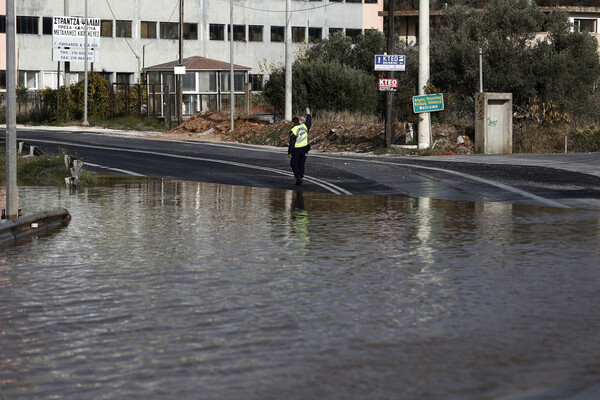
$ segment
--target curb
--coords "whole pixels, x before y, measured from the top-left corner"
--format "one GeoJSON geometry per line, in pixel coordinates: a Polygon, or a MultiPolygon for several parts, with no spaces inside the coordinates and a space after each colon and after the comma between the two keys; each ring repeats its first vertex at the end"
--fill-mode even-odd
{"type": "Polygon", "coordinates": [[[17,220],[4,220],[0,221],[0,246],[4,246],[10,244],[14,244],[19,241],[28,238],[44,234],[65,226],[70,222],[71,216],[66,209],[62,208],[55,209],[16,219],[17,220]]]}

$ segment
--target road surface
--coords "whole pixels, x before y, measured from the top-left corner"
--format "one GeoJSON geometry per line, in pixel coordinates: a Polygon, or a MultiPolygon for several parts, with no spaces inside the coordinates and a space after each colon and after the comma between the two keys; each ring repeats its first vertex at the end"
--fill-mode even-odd
{"type": "Polygon", "coordinates": [[[50,152],[62,148],[84,160],[89,169],[101,172],[291,190],[298,190],[349,195],[369,195],[423,197],[460,201],[493,201],[523,203],[565,208],[600,208],[600,153],[485,155],[465,155],[422,157],[396,157],[333,153],[311,151],[307,161],[305,181],[301,186],[295,186],[285,148],[214,142],[158,140],[146,135],[115,131],[67,129],[63,130],[19,127],[17,137],[50,152]]]}

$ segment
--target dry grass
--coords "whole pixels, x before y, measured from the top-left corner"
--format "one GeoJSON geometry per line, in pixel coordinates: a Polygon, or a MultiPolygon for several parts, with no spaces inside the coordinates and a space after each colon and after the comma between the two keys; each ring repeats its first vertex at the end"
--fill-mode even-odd
{"type": "Polygon", "coordinates": [[[358,113],[352,113],[347,111],[341,112],[324,111],[318,113],[314,118],[315,122],[327,124],[379,124],[383,122],[381,118],[377,116],[358,113]]]}

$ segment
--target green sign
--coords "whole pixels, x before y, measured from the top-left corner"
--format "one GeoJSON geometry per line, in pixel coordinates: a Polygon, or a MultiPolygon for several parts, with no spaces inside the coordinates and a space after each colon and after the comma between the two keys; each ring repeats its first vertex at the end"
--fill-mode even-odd
{"type": "Polygon", "coordinates": [[[443,94],[431,94],[427,95],[413,96],[413,112],[416,113],[437,111],[441,111],[444,109],[443,94]]]}

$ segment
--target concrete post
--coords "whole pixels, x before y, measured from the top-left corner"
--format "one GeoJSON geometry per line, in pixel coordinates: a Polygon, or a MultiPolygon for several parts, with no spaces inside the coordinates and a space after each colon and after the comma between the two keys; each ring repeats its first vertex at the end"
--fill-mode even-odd
{"type": "Polygon", "coordinates": [[[285,37],[285,112],[284,119],[287,121],[291,121],[293,116],[292,115],[292,72],[291,27],[291,0],[286,0],[286,11],[285,16],[286,20],[285,37]]]}
{"type": "Polygon", "coordinates": [[[233,33],[234,32],[233,25],[233,0],[230,0],[230,63],[230,132],[234,131],[234,118],[235,106],[234,73],[234,68],[233,64],[234,56],[234,49],[233,44],[234,40],[233,33]]]}
{"type": "Polygon", "coordinates": [[[89,126],[88,117],[88,62],[87,58],[88,44],[88,0],[85,0],[85,9],[84,14],[85,26],[84,49],[84,115],[83,126],[89,126]]]}
{"type": "MultiPolygon", "coordinates": [[[[428,83],[430,75],[429,48],[429,0],[419,0],[419,63],[418,86],[418,95],[425,95],[425,89],[428,83]]],[[[431,127],[430,112],[421,113],[418,125],[418,149],[425,149],[431,147],[431,127]]]]}
{"type": "Polygon", "coordinates": [[[16,29],[15,0],[6,0],[6,97],[6,186],[6,215],[9,220],[16,220],[18,217],[18,198],[17,175],[17,165],[16,154],[17,150],[16,113],[16,41],[16,29]]]}

